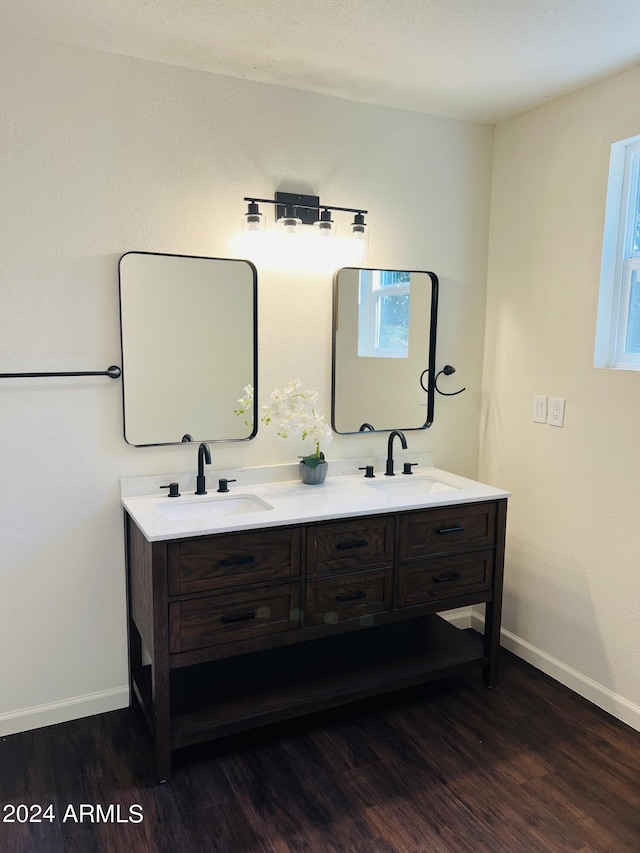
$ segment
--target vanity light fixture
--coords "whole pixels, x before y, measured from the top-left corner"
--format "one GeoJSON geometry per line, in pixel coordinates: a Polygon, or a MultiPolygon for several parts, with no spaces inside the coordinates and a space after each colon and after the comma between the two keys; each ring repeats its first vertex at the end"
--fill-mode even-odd
{"type": "Polygon", "coordinates": [[[319,236],[326,237],[335,236],[336,232],[335,224],[331,217],[331,213],[329,208],[324,208],[321,213],[319,219],[314,222],[314,228],[316,229],[319,236]]]}
{"type": "Polygon", "coordinates": [[[245,229],[248,233],[259,232],[263,231],[265,227],[265,217],[259,210],[258,204],[252,201],[248,206],[248,210],[245,216],[245,229]]]}
{"type": "Polygon", "coordinates": [[[282,233],[293,236],[301,233],[302,224],[302,220],[297,214],[297,208],[290,204],[286,204],[284,214],[277,220],[277,224],[282,233]]]}
{"type": "Polygon", "coordinates": [[[367,227],[364,219],[363,212],[356,212],[352,223],[351,224],[351,230],[353,238],[364,241],[367,235],[366,229],[367,227]]]}
{"type": "Polygon", "coordinates": [[[289,235],[301,234],[303,225],[312,225],[317,234],[324,237],[335,236],[337,231],[331,212],[342,212],[354,214],[349,233],[354,239],[364,241],[367,235],[367,227],[364,216],[369,212],[362,208],[349,208],[321,203],[319,197],[294,193],[276,192],[274,200],[254,197],[245,197],[244,201],[248,203],[248,209],[245,215],[245,231],[248,233],[265,230],[265,219],[259,208],[260,204],[274,204],[276,222],[280,230],[289,235]]]}

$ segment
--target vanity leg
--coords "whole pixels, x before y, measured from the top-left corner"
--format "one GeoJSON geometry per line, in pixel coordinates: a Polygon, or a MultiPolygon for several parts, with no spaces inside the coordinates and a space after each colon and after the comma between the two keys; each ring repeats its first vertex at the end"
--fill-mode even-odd
{"type": "Polygon", "coordinates": [[[171,774],[171,738],[170,679],[168,625],[167,576],[167,550],[162,543],[153,543],[153,623],[152,686],[153,732],[157,779],[161,783],[167,781],[171,774]]]}
{"type": "Polygon", "coordinates": [[[156,776],[159,784],[163,784],[167,782],[171,775],[171,751],[169,747],[157,741],[156,746],[156,776]]]}
{"type": "Polygon", "coordinates": [[[130,693],[130,707],[138,707],[139,703],[134,687],[135,678],[139,676],[142,669],[142,644],[140,635],[132,618],[129,619],[129,633],[128,637],[129,649],[129,671],[130,693]]]}
{"type": "Polygon", "coordinates": [[[484,653],[489,656],[489,663],[483,669],[483,680],[486,687],[493,687],[497,684],[499,671],[500,633],[500,625],[499,610],[497,619],[496,616],[494,602],[487,602],[485,614],[484,653]]]}
{"type": "Polygon", "coordinates": [[[489,658],[489,664],[483,668],[483,679],[486,687],[494,687],[498,682],[500,647],[502,602],[505,544],[507,500],[505,499],[497,502],[496,524],[496,544],[494,570],[494,582],[493,599],[486,603],[484,642],[484,652],[489,658]]]}
{"type": "Polygon", "coordinates": [[[171,774],[170,708],[170,690],[168,661],[163,665],[154,665],[152,674],[153,710],[153,720],[154,728],[153,735],[157,780],[161,783],[166,782],[171,774]]]}
{"type": "Polygon", "coordinates": [[[142,669],[142,639],[134,618],[132,604],[133,599],[132,590],[132,576],[131,555],[127,517],[125,515],[124,524],[125,554],[126,568],[126,607],[128,632],[127,636],[129,671],[129,707],[138,707],[139,702],[134,688],[135,680],[139,675],[142,669]]]}

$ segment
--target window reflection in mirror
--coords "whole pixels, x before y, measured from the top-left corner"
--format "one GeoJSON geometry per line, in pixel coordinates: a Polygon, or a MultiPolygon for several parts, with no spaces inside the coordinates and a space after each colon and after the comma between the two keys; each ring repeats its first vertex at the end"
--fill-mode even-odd
{"type": "Polygon", "coordinates": [[[371,270],[361,269],[359,273],[358,351],[358,357],[408,358],[410,291],[410,273],[401,271],[371,270]]]}
{"type": "Polygon", "coordinates": [[[434,273],[418,271],[342,268],[334,278],[333,370],[332,393],[332,426],[337,433],[355,433],[363,430],[386,431],[393,429],[421,429],[430,425],[433,418],[433,370],[435,359],[438,281],[434,273]]]}
{"type": "Polygon", "coordinates": [[[126,442],[136,446],[179,444],[187,434],[194,441],[245,440],[254,437],[256,420],[253,406],[239,417],[235,411],[247,385],[255,387],[257,372],[257,326],[256,309],[257,277],[255,268],[249,261],[136,252],[122,255],[119,265],[123,386],[124,427],[126,442]]]}

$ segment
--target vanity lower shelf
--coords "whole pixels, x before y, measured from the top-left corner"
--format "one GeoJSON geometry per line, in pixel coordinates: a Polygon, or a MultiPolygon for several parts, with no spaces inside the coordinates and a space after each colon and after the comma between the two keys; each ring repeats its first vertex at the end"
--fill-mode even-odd
{"type": "MultiPolygon", "coordinates": [[[[274,649],[175,670],[171,674],[171,717],[170,740],[173,749],[356,701],[488,664],[481,641],[458,629],[436,614],[372,628],[363,631],[315,640],[300,645],[274,649]]],[[[136,679],[140,701],[147,705],[151,694],[151,669],[148,665],[136,679]]]]}

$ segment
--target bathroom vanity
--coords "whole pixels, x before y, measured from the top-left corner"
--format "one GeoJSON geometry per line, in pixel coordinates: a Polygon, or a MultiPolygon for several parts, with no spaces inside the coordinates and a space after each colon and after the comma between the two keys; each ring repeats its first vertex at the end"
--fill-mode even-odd
{"type": "Polygon", "coordinates": [[[347,703],[477,667],[490,687],[497,681],[507,493],[433,468],[410,477],[331,476],[321,488],[291,482],[241,486],[226,495],[168,497],[152,495],[124,498],[128,577],[129,643],[132,701],[139,703],[153,735],[158,779],[164,782],[170,775],[172,749],[347,703]],[[481,642],[436,614],[478,603],[486,603],[485,631],[481,642]]]}

